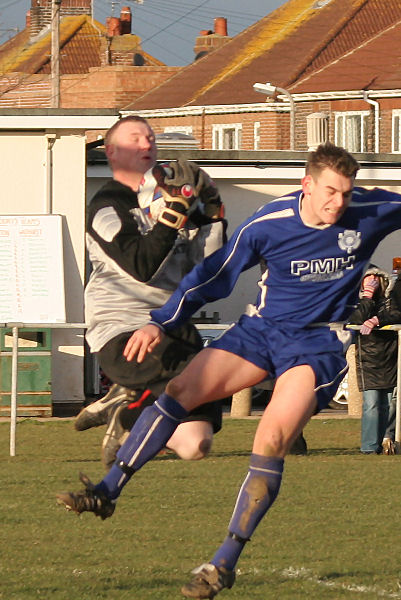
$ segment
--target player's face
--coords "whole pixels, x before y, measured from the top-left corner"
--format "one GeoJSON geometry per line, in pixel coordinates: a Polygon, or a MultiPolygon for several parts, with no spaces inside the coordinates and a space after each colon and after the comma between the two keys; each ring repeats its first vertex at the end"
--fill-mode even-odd
{"type": "Polygon", "coordinates": [[[123,169],[132,172],[144,173],[152,167],[153,167],[156,161],[157,151],[154,133],[152,129],[145,123],[138,121],[129,121],[120,125],[113,134],[109,144],[106,148],[107,155],[114,169],[123,169]]]}
{"type": "Polygon", "coordinates": [[[339,220],[350,203],[354,182],[354,178],[347,177],[334,171],[330,168],[326,168],[317,176],[313,177],[309,174],[304,177],[302,181],[302,186],[304,194],[301,210],[301,216],[304,222],[308,224],[318,226],[334,224],[339,220]]]}

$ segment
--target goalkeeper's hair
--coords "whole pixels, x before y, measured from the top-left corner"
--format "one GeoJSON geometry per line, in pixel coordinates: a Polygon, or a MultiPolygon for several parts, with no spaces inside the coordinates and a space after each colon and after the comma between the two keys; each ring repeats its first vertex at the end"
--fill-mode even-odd
{"type": "Polygon", "coordinates": [[[329,168],[338,173],[346,177],[354,178],[360,166],[354,157],[346,150],[329,142],[319,145],[317,149],[309,153],[306,165],[306,174],[310,175],[315,179],[325,168],[329,168]]]}
{"type": "Polygon", "coordinates": [[[112,139],[113,135],[119,127],[125,123],[130,122],[139,122],[143,123],[151,129],[150,125],[146,119],[138,115],[129,115],[131,116],[124,117],[120,119],[115,123],[110,128],[107,132],[104,139],[104,145],[106,146],[110,144],[112,139]]]}

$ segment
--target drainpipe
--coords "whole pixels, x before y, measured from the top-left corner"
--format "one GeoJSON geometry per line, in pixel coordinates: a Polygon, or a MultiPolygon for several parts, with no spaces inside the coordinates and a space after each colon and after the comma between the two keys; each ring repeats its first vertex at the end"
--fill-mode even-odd
{"type": "Polygon", "coordinates": [[[375,125],[374,129],[375,133],[375,140],[374,149],[375,153],[379,153],[379,141],[380,143],[379,134],[379,110],[380,106],[378,101],[370,99],[367,92],[365,90],[363,93],[363,99],[368,103],[374,107],[374,115],[375,125]]]}
{"type": "Polygon", "coordinates": [[[46,134],[47,143],[46,178],[46,201],[45,214],[52,214],[53,210],[53,147],[56,140],[56,133],[46,134]]]}
{"type": "Polygon", "coordinates": [[[202,150],[205,149],[205,106],[203,106],[201,116],[201,148],[202,150]]]}

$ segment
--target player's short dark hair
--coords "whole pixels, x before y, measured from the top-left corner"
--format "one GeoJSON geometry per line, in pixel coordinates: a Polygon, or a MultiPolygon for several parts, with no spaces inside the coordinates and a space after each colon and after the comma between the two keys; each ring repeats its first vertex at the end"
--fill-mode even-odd
{"type": "Polygon", "coordinates": [[[315,176],[319,175],[324,168],[329,168],[346,177],[355,177],[360,165],[352,155],[346,150],[329,142],[319,145],[317,149],[311,152],[308,157],[306,165],[306,173],[315,176]]]}
{"type": "Polygon", "coordinates": [[[107,132],[104,139],[104,144],[105,146],[109,144],[112,136],[119,127],[123,124],[127,122],[140,122],[146,124],[150,128],[149,124],[145,118],[138,115],[129,115],[131,116],[124,117],[120,119],[113,124],[107,132]]]}

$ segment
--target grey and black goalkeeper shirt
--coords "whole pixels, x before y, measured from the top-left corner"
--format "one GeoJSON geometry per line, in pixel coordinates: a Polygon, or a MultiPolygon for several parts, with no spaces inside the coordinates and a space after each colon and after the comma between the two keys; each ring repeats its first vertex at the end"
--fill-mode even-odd
{"type": "Polygon", "coordinates": [[[178,231],[150,218],[149,207],[141,208],[138,202],[138,196],[132,189],[112,179],[98,191],[89,203],[86,240],[92,271],[85,292],[85,318],[88,325],[86,338],[92,352],[97,352],[111,339],[121,333],[139,328],[150,320],[149,311],[163,306],[184,276],[195,265],[223,244],[225,233],[225,220],[212,221],[196,210],[185,227],[178,231]]]}

